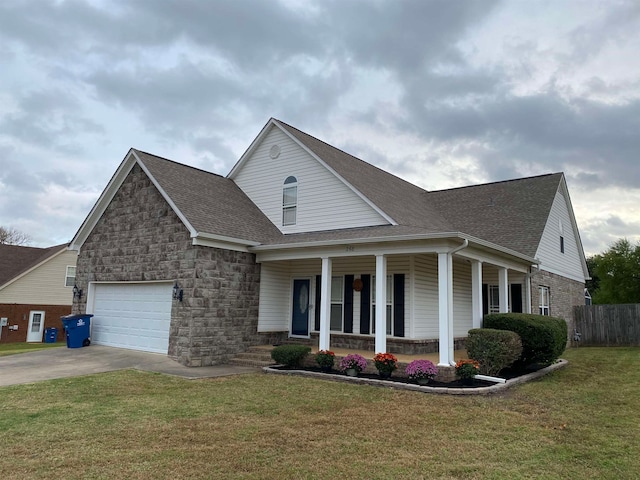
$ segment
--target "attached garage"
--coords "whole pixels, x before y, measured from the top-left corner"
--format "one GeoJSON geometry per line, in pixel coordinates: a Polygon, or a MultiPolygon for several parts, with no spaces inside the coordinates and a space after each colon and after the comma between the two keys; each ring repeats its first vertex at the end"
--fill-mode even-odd
{"type": "Polygon", "coordinates": [[[88,313],[93,313],[91,332],[93,343],[103,345],[166,354],[168,350],[172,300],[172,283],[159,282],[142,283],[123,282],[119,283],[99,283],[93,284],[93,309],[88,308],[88,313]]]}

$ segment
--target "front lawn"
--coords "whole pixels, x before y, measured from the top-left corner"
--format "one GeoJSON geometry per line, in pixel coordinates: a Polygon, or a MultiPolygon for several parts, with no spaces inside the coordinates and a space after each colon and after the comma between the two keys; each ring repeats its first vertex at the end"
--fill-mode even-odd
{"type": "Polygon", "coordinates": [[[191,380],[135,371],[125,371],[1,388],[0,437],[3,446],[0,464],[2,479],[25,478],[216,478],[280,479],[284,478],[397,479],[459,478],[508,479],[528,478],[625,479],[637,478],[640,467],[640,348],[578,348],[564,353],[571,365],[545,377],[494,396],[463,397],[434,395],[295,377],[254,374],[207,380],[191,380]]]}
{"type": "Polygon", "coordinates": [[[66,346],[66,343],[62,342],[58,342],[56,343],[12,343],[0,344],[0,356],[12,355],[22,353],[44,349],[51,348],[66,346]]]}

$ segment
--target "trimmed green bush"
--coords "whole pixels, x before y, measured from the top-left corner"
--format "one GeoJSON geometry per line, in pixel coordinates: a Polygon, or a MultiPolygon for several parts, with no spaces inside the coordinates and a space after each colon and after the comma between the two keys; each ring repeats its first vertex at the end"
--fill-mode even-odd
{"type": "Polygon", "coordinates": [[[274,348],[271,352],[271,357],[276,363],[290,367],[299,367],[304,359],[311,351],[311,347],[302,345],[295,345],[281,345],[274,348]]]}
{"type": "Polygon", "coordinates": [[[531,314],[515,313],[504,313],[485,315],[483,323],[484,327],[515,332],[520,336],[523,349],[520,359],[516,363],[516,367],[524,367],[534,364],[548,365],[556,361],[565,349],[567,340],[567,326],[565,320],[558,318],[531,314]]]}
{"type": "Polygon", "coordinates": [[[469,330],[466,342],[466,347],[469,358],[476,360],[480,363],[480,373],[486,375],[496,375],[503,369],[511,365],[520,358],[523,349],[521,340],[518,334],[512,331],[484,328],[469,330]]]}

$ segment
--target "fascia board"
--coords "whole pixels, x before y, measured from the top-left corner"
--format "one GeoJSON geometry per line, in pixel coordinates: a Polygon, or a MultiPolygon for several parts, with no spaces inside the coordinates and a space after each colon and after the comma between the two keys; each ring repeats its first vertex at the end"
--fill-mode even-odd
{"type": "MultiPolygon", "coordinates": [[[[520,262],[530,265],[537,265],[540,263],[537,259],[522,254],[512,250],[475,237],[464,234],[460,232],[442,232],[444,233],[426,234],[403,235],[384,237],[375,237],[360,239],[340,239],[291,244],[267,245],[261,245],[249,248],[249,250],[256,253],[277,252],[289,251],[298,249],[323,248],[332,248],[337,246],[352,245],[383,244],[402,242],[436,240],[458,239],[467,240],[471,243],[509,257],[515,258],[520,262]]],[[[442,252],[446,252],[450,246],[445,246],[442,252]]],[[[340,256],[350,256],[347,252],[344,255],[341,252],[340,256]]],[[[437,249],[432,248],[429,251],[437,252],[437,249]]],[[[262,256],[266,259],[266,254],[262,256]]],[[[409,253],[408,249],[405,253],[409,253]]]]}
{"type": "Polygon", "coordinates": [[[244,164],[263,140],[269,130],[269,126],[276,125],[274,118],[270,118],[260,132],[252,142],[240,158],[232,168],[227,177],[228,178],[233,180],[238,173],[242,168],[244,164]]]}
{"type": "Polygon", "coordinates": [[[133,154],[141,168],[150,179],[154,185],[158,190],[164,199],[169,205],[189,231],[191,236],[193,237],[197,235],[197,232],[185,216],[176,205],[171,198],[166,192],[144,164],[144,163],[137,155],[134,150],[133,154]]]}
{"type": "Polygon", "coordinates": [[[17,275],[2,285],[0,285],[0,291],[22,278],[34,271],[63,253],[67,252],[70,248],[61,248],[60,250],[42,260],[42,261],[17,275]]]}
{"type": "Polygon", "coordinates": [[[249,252],[249,246],[254,246],[259,244],[256,242],[219,235],[211,234],[202,232],[198,232],[192,239],[192,245],[226,249],[244,252],[249,252]]]}
{"type": "Polygon", "coordinates": [[[79,250],[91,232],[94,228],[109,204],[124,181],[134,164],[137,160],[133,153],[133,149],[130,149],[98,199],[73,238],[69,245],[69,249],[74,250],[79,250]]]}
{"type": "Polygon", "coordinates": [[[392,225],[398,225],[398,223],[370,200],[361,192],[357,189],[306,146],[291,134],[274,119],[273,122],[285,135],[293,141],[331,173],[361,199],[392,225]]]}
{"type": "Polygon", "coordinates": [[[578,250],[580,257],[581,262],[584,275],[585,278],[582,280],[590,279],[589,273],[583,246],[577,224],[577,220],[576,220],[565,177],[563,173],[559,188],[561,188],[565,197],[574,234],[574,236],[578,244],[578,250]]]}

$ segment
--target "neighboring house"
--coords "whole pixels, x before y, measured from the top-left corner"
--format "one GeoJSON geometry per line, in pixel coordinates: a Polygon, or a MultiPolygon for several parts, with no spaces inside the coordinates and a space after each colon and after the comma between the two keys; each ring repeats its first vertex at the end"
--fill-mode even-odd
{"type": "Polygon", "coordinates": [[[564,176],[560,173],[430,193],[277,120],[271,118],[226,178],[136,150],[130,150],[69,246],[79,251],[77,283],[88,294],[74,303],[74,313],[94,313],[92,339],[95,343],[165,353],[188,366],[222,363],[251,345],[278,343],[290,338],[315,341],[322,348],[336,347],[410,353],[439,351],[442,366],[452,363],[455,342],[461,345],[469,329],[480,326],[485,312],[523,311],[559,316],[572,322],[572,305],[584,304],[584,285],[588,272],[564,176]]]}
{"type": "Polygon", "coordinates": [[[69,251],[66,244],[45,248],[38,248],[0,244],[0,320],[0,324],[6,324],[0,328],[0,343],[21,342],[42,342],[45,327],[55,327],[59,329],[58,340],[63,340],[61,316],[68,315],[71,311],[77,256],[77,252],[69,251]]]}

